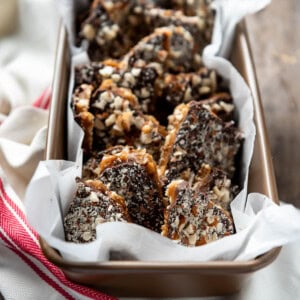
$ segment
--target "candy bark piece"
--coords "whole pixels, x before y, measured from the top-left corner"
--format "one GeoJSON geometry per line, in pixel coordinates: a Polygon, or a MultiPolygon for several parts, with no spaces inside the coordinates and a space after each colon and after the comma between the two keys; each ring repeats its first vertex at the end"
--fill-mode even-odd
{"type": "Polygon", "coordinates": [[[92,149],[103,150],[112,146],[119,145],[129,145],[138,148],[144,148],[158,161],[160,154],[160,149],[164,142],[166,131],[153,116],[143,114],[137,99],[129,88],[119,87],[110,79],[104,79],[97,90],[92,95],[93,85],[82,84],[77,88],[73,94],[72,102],[75,118],[85,132],[85,137],[83,146],[86,153],[90,153],[92,149]]]}
{"type": "Polygon", "coordinates": [[[144,12],[153,6],[154,1],[140,1],[142,0],[126,1],[94,0],[90,8],[89,16],[83,21],[79,35],[84,40],[88,43],[88,54],[92,60],[102,60],[109,57],[115,58],[119,58],[124,54],[139,40],[150,33],[150,27],[146,26],[144,12]]]}
{"type": "Polygon", "coordinates": [[[160,232],[163,221],[163,204],[161,186],[157,176],[156,164],[151,155],[147,154],[145,150],[136,150],[126,147],[121,151],[113,155],[104,155],[101,161],[99,168],[100,175],[99,178],[102,182],[106,184],[109,189],[124,197],[131,218],[133,222],[155,231],[160,232]]]}
{"type": "Polygon", "coordinates": [[[146,11],[145,14],[147,24],[152,28],[157,28],[167,26],[180,26],[186,29],[195,39],[195,48],[197,52],[201,53],[206,45],[210,43],[211,39],[212,31],[212,26],[207,22],[207,19],[196,16],[188,16],[184,15],[182,11],[169,9],[153,8],[146,11]]]}
{"type": "MultiPolygon", "coordinates": [[[[234,106],[232,97],[227,93],[223,92],[225,93],[216,93],[214,94],[210,97],[203,100],[197,101],[202,104],[203,108],[207,109],[207,110],[221,119],[226,122],[229,121],[233,120],[233,118],[234,106]]],[[[177,120],[181,114],[180,110],[176,109],[173,114],[169,115],[168,120],[169,118],[169,124],[168,129],[171,130],[174,126],[174,124],[177,124],[177,120]]]]}
{"type": "Polygon", "coordinates": [[[65,236],[67,241],[78,243],[83,243],[90,242],[96,239],[96,226],[103,223],[115,221],[122,222],[131,222],[125,203],[124,198],[118,195],[114,192],[108,190],[104,184],[97,180],[93,180],[83,181],[77,178],[77,187],[76,194],[72,202],[64,219],[65,236]]]}
{"type": "Polygon", "coordinates": [[[207,98],[213,94],[219,89],[217,77],[215,70],[210,70],[206,68],[202,68],[194,72],[190,73],[186,73],[172,74],[166,73],[163,77],[162,81],[160,84],[161,87],[160,96],[167,101],[174,107],[182,103],[186,103],[192,100],[196,101],[207,98]]]}
{"type": "Polygon", "coordinates": [[[127,144],[132,145],[135,134],[136,124],[139,124],[138,121],[142,122],[142,118],[140,108],[137,99],[130,89],[118,87],[109,79],[103,81],[100,87],[95,92],[91,100],[91,111],[95,117],[94,140],[94,149],[103,150],[109,147],[120,144],[122,145],[127,144]]]}
{"type": "Polygon", "coordinates": [[[126,53],[126,49],[123,38],[120,31],[120,27],[111,19],[107,11],[101,2],[96,0],[92,4],[89,15],[86,20],[82,23],[81,30],[79,36],[84,39],[88,42],[88,53],[92,60],[102,60],[109,57],[117,58],[126,53]]]}
{"type": "Polygon", "coordinates": [[[110,80],[104,80],[100,87],[95,93],[92,100],[91,111],[95,116],[94,145],[94,149],[102,150],[117,145],[125,145],[134,146],[137,148],[144,148],[158,160],[160,153],[160,149],[164,142],[166,131],[154,117],[143,114],[135,96],[129,88],[116,87],[110,80]]]}
{"type": "Polygon", "coordinates": [[[92,85],[94,89],[98,88],[101,84],[103,80],[109,78],[116,82],[120,79],[120,75],[122,67],[122,63],[116,60],[110,59],[100,62],[93,62],[76,66],[75,69],[75,80],[74,89],[76,89],[79,85],[84,84],[92,85]]]}
{"type": "Polygon", "coordinates": [[[166,195],[170,201],[165,211],[164,218],[164,224],[162,227],[162,235],[170,238],[178,243],[188,246],[199,246],[219,239],[223,237],[234,233],[234,227],[232,219],[228,212],[212,202],[207,194],[194,189],[184,180],[173,180],[168,186],[166,190],[166,195]]]}
{"type": "Polygon", "coordinates": [[[150,63],[156,63],[160,64],[163,72],[187,72],[197,70],[201,65],[201,57],[197,51],[194,37],[185,29],[181,27],[170,26],[166,27],[158,28],[151,34],[143,39],[136,45],[132,49],[124,58],[124,63],[130,67],[143,67],[150,63]]]}
{"type": "Polygon", "coordinates": [[[173,115],[170,119],[169,126],[169,132],[162,150],[162,155],[160,160],[159,173],[166,185],[175,179],[184,178],[186,172],[193,174],[197,173],[202,163],[206,163],[212,166],[220,169],[227,173],[230,178],[233,176],[235,169],[234,161],[241,144],[242,136],[241,132],[234,126],[233,122],[226,123],[210,112],[199,102],[192,101],[187,104],[181,104],[175,110],[173,115]]]}
{"type": "MultiPolygon", "coordinates": [[[[157,102],[156,106],[160,106],[164,108],[161,116],[157,116],[158,119],[162,121],[167,119],[167,116],[172,114],[176,106],[182,103],[187,103],[193,100],[196,101],[203,101],[209,98],[209,97],[224,97],[224,103],[228,101],[231,103],[232,101],[231,97],[227,96],[226,93],[222,93],[218,96],[215,93],[224,89],[221,85],[220,80],[215,71],[203,67],[196,72],[173,74],[168,73],[164,74],[162,78],[159,78],[156,82],[156,88],[157,102]]],[[[218,106],[220,111],[225,109],[218,106]]],[[[220,102],[216,98],[214,102],[220,102]]],[[[213,102],[212,98],[208,103],[213,102]]]]}
{"type": "Polygon", "coordinates": [[[177,2],[171,3],[167,1],[145,1],[141,0],[125,1],[94,0],[91,6],[88,14],[84,13],[81,18],[81,26],[79,34],[79,38],[88,44],[88,53],[91,59],[100,61],[109,57],[114,58],[119,58],[128,51],[142,38],[150,34],[157,27],[168,26],[172,25],[185,27],[192,35],[196,37],[196,43],[195,47],[200,51],[211,41],[214,15],[209,3],[181,3],[177,2]]]}

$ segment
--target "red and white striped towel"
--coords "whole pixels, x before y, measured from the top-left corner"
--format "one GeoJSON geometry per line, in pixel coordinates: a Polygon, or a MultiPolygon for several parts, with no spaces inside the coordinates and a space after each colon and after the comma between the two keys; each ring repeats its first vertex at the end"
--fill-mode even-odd
{"type": "MultiPolygon", "coordinates": [[[[35,285],[27,288],[32,289],[32,295],[31,299],[42,299],[45,294],[52,299],[62,297],[66,299],[103,299],[108,300],[113,298],[95,290],[70,282],[64,275],[61,270],[47,260],[41,250],[38,241],[38,235],[28,223],[22,209],[5,191],[2,180],[0,178],[0,254],[9,251],[15,254],[11,258],[17,257],[20,261],[17,267],[20,270],[13,270],[19,274],[19,278],[15,284],[22,285],[19,279],[26,276],[30,276],[35,285]],[[24,272],[24,267],[20,264],[24,264],[33,271],[25,274],[20,274],[19,271],[24,272]],[[36,296],[36,292],[40,292],[40,286],[43,286],[43,293],[36,296]]],[[[6,296],[2,290],[2,294],[6,297],[11,299],[14,287],[4,286],[6,296]],[[11,289],[10,291],[6,289],[11,289]]]]}
{"type": "Polygon", "coordinates": [[[49,108],[51,99],[51,91],[50,87],[46,89],[45,89],[43,93],[34,101],[32,105],[35,107],[45,109],[47,110],[49,108]]]}
{"type": "MultiPolygon", "coordinates": [[[[5,181],[0,176],[0,276],[0,290],[5,299],[81,299],[115,299],[93,289],[76,284],[68,280],[60,269],[47,260],[43,254],[39,245],[37,233],[27,222],[22,203],[17,195],[13,192],[8,184],[4,184],[5,181]]],[[[34,107],[46,109],[49,107],[51,94],[48,88],[42,94],[33,104],[34,107]]]]}

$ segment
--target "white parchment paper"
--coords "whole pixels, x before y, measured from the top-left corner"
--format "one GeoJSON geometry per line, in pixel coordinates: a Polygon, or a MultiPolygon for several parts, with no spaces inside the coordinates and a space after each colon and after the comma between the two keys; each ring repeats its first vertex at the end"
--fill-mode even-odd
{"type": "MultiPolygon", "coordinates": [[[[221,260],[246,260],[254,258],[277,246],[291,242],[300,237],[300,212],[290,205],[279,207],[262,194],[251,194],[247,196],[248,171],[254,145],[255,132],[251,94],[245,82],[229,61],[219,56],[226,56],[230,48],[235,24],[245,15],[256,11],[268,4],[268,0],[253,1],[249,0],[221,0],[214,3],[217,15],[212,44],[205,48],[203,60],[206,66],[215,69],[226,81],[233,97],[236,108],[236,119],[245,136],[240,174],[243,189],[231,204],[232,211],[237,233],[201,247],[190,248],[176,244],[170,240],[156,233],[135,224],[117,223],[106,223],[97,226],[97,239],[93,242],[86,244],[77,244],[66,242],[64,238],[63,217],[66,212],[75,192],[75,177],[81,175],[81,164],[82,152],[80,148],[83,136],[83,132],[78,125],[74,122],[72,112],[68,103],[68,130],[69,136],[68,147],[69,161],[49,161],[41,162],[28,188],[25,199],[25,204],[29,221],[42,237],[53,247],[59,250],[64,258],[80,261],[102,261],[112,259],[123,259],[153,261],[198,261],[221,260]]],[[[72,69],[70,83],[70,94],[73,87],[74,66],[87,61],[87,55],[79,48],[75,49],[72,45],[72,69]]],[[[72,1],[64,0],[61,5],[68,27],[72,32],[72,1]]],[[[74,39],[71,34],[70,43],[74,39]]]]}
{"type": "Polygon", "coordinates": [[[272,1],[270,0],[216,0],[212,2],[212,7],[216,10],[216,15],[212,40],[212,44],[208,46],[213,54],[223,57],[227,58],[230,53],[232,42],[234,35],[236,25],[240,21],[246,16],[253,13],[257,12],[262,9],[272,1]]]}

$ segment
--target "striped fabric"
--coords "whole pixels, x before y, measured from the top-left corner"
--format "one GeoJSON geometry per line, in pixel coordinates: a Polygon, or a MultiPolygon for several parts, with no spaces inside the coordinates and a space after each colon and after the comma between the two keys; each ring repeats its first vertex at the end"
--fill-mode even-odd
{"type": "Polygon", "coordinates": [[[48,88],[33,102],[32,106],[40,108],[48,110],[46,109],[48,109],[50,105],[51,95],[51,89],[49,88],[48,88]]]}
{"type": "Polygon", "coordinates": [[[0,245],[10,251],[14,253],[26,264],[34,271],[37,277],[45,282],[65,299],[115,299],[102,293],[86,287],[70,282],[64,275],[61,270],[47,260],[41,250],[38,241],[38,235],[28,223],[22,210],[8,195],[5,191],[2,180],[0,178],[0,245]]]}
{"type": "MultiPolygon", "coordinates": [[[[16,299],[9,290],[15,288],[7,283],[2,287],[1,286],[7,278],[3,278],[1,264],[8,269],[12,266],[14,274],[18,274],[27,280],[31,276],[30,280],[35,283],[35,286],[31,286],[32,292],[32,296],[23,294],[22,299],[57,299],[103,299],[108,300],[113,298],[93,289],[76,284],[68,280],[60,269],[47,260],[43,254],[39,245],[38,239],[38,235],[32,227],[28,223],[25,216],[22,203],[14,193],[7,194],[3,181],[0,177],[0,275],[1,279],[0,286],[0,290],[4,297],[6,296],[10,299],[16,299]],[[37,290],[41,292],[37,297],[37,290]],[[6,293],[2,290],[6,288],[6,293]],[[15,264],[18,259],[19,263],[15,264]],[[27,274],[22,273],[27,272],[27,274]]],[[[42,94],[33,104],[33,106],[45,109],[49,107],[51,94],[50,89],[46,89],[42,94]]],[[[17,277],[19,287],[22,284],[17,277]]]]}

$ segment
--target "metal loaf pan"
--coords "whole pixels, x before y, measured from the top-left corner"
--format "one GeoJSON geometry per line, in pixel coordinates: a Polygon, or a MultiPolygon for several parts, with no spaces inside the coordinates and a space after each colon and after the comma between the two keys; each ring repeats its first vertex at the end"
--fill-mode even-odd
{"type": "MultiPolygon", "coordinates": [[[[270,264],[278,255],[280,248],[274,249],[255,259],[243,262],[229,261],[197,262],[115,261],[84,263],[67,260],[61,257],[59,253],[40,238],[40,244],[46,257],[61,269],[70,280],[95,287],[106,293],[119,297],[189,297],[212,296],[231,294],[240,290],[246,278],[252,273],[270,264]]],[[[249,85],[253,95],[257,132],[254,155],[251,166],[249,180],[249,192],[262,192],[278,204],[278,198],[275,180],[261,103],[245,25],[243,21],[237,28],[232,53],[231,60],[249,85]]],[[[53,86],[53,91],[49,122],[47,144],[45,159],[59,159],[66,158],[66,105],[70,64],[66,30],[62,25],[59,37],[53,86]]]]}

